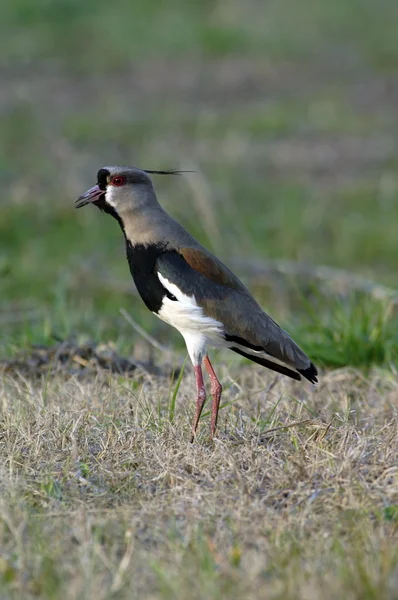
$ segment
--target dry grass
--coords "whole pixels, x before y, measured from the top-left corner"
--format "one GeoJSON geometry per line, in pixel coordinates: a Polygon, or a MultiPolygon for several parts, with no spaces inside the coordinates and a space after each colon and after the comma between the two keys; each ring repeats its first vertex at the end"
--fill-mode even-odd
{"type": "Polygon", "coordinates": [[[213,444],[208,440],[208,415],[203,418],[198,442],[189,444],[189,428],[195,402],[192,372],[185,372],[178,395],[174,421],[170,419],[174,382],[141,374],[129,379],[102,373],[90,380],[56,378],[34,383],[22,378],[3,378],[0,384],[2,415],[1,435],[0,574],[2,598],[169,598],[192,598],[375,599],[396,598],[398,554],[396,538],[398,520],[397,413],[398,386],[396,376],[376,370],[368,376],[350,370],[324,374],[316,391],[250,366],[220,367],[225,390],[219,437],[213,444]]]}

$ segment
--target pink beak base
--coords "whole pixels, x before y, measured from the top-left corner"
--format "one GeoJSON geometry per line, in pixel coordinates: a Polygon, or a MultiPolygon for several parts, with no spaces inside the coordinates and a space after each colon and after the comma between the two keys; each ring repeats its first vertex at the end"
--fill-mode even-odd
{"type": "Polygon", "coordinates": [[[76,208],[80,208],[90,203],[95,202],[99,200],[101,196],[105,194],[105,191],[100,189],[98,185],[95,185],[79,197],[75,202],[76,208]]]}

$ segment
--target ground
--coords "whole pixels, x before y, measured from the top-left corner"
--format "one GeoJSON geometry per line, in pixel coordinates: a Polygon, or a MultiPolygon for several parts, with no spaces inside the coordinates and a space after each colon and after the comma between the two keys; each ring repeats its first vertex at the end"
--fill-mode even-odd
{"type": "Polygon", "coordinates": [[[397,118],[398,86],[397,4],[394,0],[364,1],[260,0],[136,2],[12,0],[0,8],[0,392],[2,425],[0,429],[0,594],[2,598],[144,598],[396,599],[398,586],[397,373],[398,356],[397,277],[398,234],[397,118]],[[114,221],[90,207],[75,212],[72,201],[94,183],[98,167],[114,163],[131,164],[150,169],[178,168],[195,171],[182,177],[154,178],[159,199],[174,216],[239,274],[267,310],[293,334],[320,369],[320,386],[293,383],[225,352],[213,355],[224,389],[219,434],[213,444],[209,438],[209,413],[202,416],[198,441],[189,444],[189,430],[194,408],[194,377],[180,336],[148,313],[134,290],[124,256],[123,240],[114,221]]]}
{"type": "Polygon", "coordinates": [[[225,389],[219,435],[213,444],[209,439],[209,413],[203,417],[197,442],[190,444],[190,423],[194,412],[192,373],[183,375],[175,404],[176,382],[166,373],[154,376],[143,371],[129,379],[101,374],[89,380],[55,378],[38,386],[21,377],[2,380],[1,389],[3,403],[1,535],[2,547],[1,571],[3,578],[2,597],[23,597],[66,598],[262,598],[307,599],[328,598],[394,598],[397,587],[397,412],[398,388],[396,378],[376,370],[367,376],[349,369],[324,375],[317,391],[252,367],[220,369],[225,389]]]}

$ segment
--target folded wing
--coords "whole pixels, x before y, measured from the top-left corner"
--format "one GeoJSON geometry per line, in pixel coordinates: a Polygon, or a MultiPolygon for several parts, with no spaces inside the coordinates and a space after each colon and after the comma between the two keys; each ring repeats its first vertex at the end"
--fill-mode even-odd
{"type": "Polygon", "coordinates": [[[281,327],[268,315],[260,307],[240,280],[220,261],[202,248],[188,247],[174,250],[167,250],[157,259],[156,270],[166,279],[173,282],[185,295],[193,296],[206,315],[222,323],[224,328],[225,346],[261,365],[299,380],[301,374],[313,383],[317,382],[317,369],[303,351],[281,327]]]}

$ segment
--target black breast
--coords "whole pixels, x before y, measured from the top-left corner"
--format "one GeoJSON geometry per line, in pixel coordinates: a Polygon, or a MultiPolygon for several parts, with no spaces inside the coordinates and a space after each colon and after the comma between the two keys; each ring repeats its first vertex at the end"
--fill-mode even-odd
{"type": "Polygon", "coordinates": [[[159,257],[166,252],[164,245],[156,244],[144,246],[139,244],[133,246],[129,240],[126,240],[126,252],[131,274],[133,278],[138,291],[146,306],[153,312],[158,313],[162,305],[165,296],[173,300],[177,300],[161,283],[155,270],[156,262],[159,257]]]}

